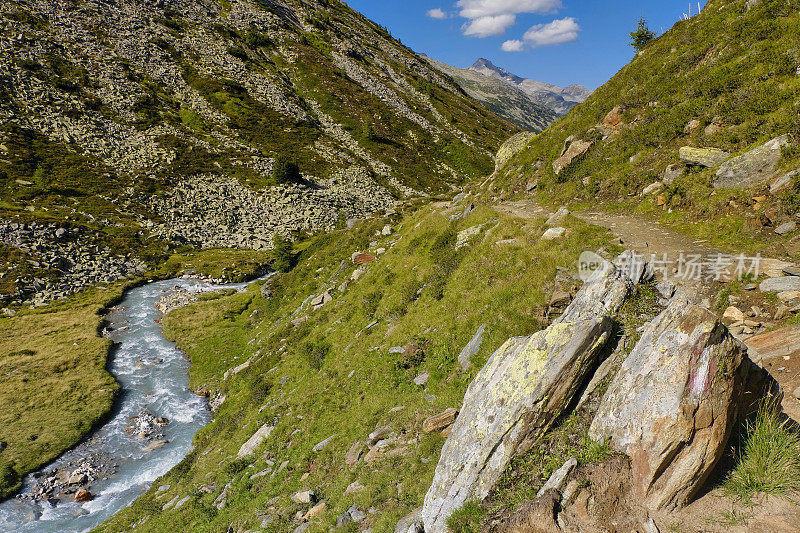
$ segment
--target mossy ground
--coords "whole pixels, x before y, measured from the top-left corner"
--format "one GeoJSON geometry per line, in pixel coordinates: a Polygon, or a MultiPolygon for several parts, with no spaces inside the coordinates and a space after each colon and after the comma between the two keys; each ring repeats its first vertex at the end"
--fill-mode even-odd
{"type": "Polygon", "coordinates": [[[571,220],[572,233],[562,240],[545,242],[537,240],[545,228],[543,220],[525,221],[480,208],[463,220],[451,223],[443,204],[434,204],[391,221],[396,233],[387,237],[375,236],[387,219],[368,220],[351,229],[319,237],[301,253],[295,269],[278,277],[272,284],[273,298],[265,300],[256,284],[244,293],[223,296],[174,311],[164,318],[165,332],[191,357],[191,387],[227,396],[212,422],[195,436],[195,450],[177,467],[153,485],[170,484],[170,489],[156,496],[155,488],[97,530],[120,531],[148,516],[136,529],[158,532],[168,527],[196,531],[219,531],[229,526],[256,529],[267,514],[274,517],[266,531],[291,531],[295,512],[308,508],[291,502],[289,496],[295,491],[310,489],[327,502],[327,511],[312,523],[310,531],[326,531],[350,505],[380,510],[368,518],[375,531],[391,531],[399,518],[420,505],[430,483],[444,438],[438,433],[422,434],[421,423],[426,417],[461,404],[466,387],[490,354],[509,337],[532,333],[544,326],[542,316],[558,266],[572,267],[581,250],[607,245],[611,237],[603,230],[571,220]],[[379,426],[388,424],[407,444],[406,452],[348,469],[344,462],[345,451],[379,426]],[[365,274],[318,311],[308,309],[307,298],[349,279],[355,267],[349,259],[352,252],[384,247],[388,250],[367,266],[365,274]],[[483,344],[469,372],[458,372],[456,361],[459,352],[482,323],[487,324],[483,344]],[[275,424],[275,430],[255,454],[239,462],[235,458],[240,446],[264,423],[275,424]],[[483,231],[465,247],[455,251],[457,232],[484,223],[483,231]],[[193,496],[187,505],[176,512],[162,512],[163,504],[177,494],[193,496]],[[389,353],[389,347],[409,344],[424,348],[416,358],[389,353]],[[288,467],[279,473],[250,480],[251,475],[267,468],[267,459],[277,466],[288,460],[288,467]],[[211,504],[229,482],[232,490],[227,505],[220,511],[211,504]],[[251,358],[251,365],[234,377],[223,378],[225,371],[251,358]],[[344,497],[346,487],[356,481],[366,486],[362,492],[344,497]],[[424,389],[411,381],[424,370],[431,374],[424,389]],[[331,442],[320,452],[311,451],[316,444],[333,435],[331,442]],[[210,495],[197,490],[206,483],[218,487],[210,495]],[[306,316],[307,320],[294,327],[289,321],[306,316]]]}
{"type": "Polygon", "coordinates": [[[674,27],[645,47],[643,52],[582,104],[529,143],[527,148],[509,162],[497,179],[494,188],[509,197],[525,193],[525,184],[538,179],[537,199],[547,205],[571,204],[578,208],[591,205],[649,216],[714,246],[746,252],[769,249],[777,251],[789,239],[744,223],[749,219],[793,217],[797,209],[798,181],[789,191],[773,197],[768,194],[768,183],[748,190],[722,190],[711,187],[715,169],[689,170],[659,193],[641,197],[642,188],[660,179],[667,165],[679,162],[678,151],[681,146],[717,147],[738,155],[772,138],[788,133],[795,139],[795,145],[785,150],[777,175],[795,169],[800,161],[800,125],[796,110],[800,82],[796,70],[800,60],[800,5],[797,1],[765,0],[746,9],[744,0],[712,0],[696,17],[676,23],[674,27]],[[588,153],[557,176],[550,165],[560,155],[565,139],[572,135],[597,141],[588,153]],[[619,134],[601,141],[602,134],[594,129],[615,106],[622,106],[625,126],[619,134]],[[695,130],[686,127],[693,119],[698,121],[695,130]],[[705,130],[710,124],[718,124],[717,130],[705,130]]]}

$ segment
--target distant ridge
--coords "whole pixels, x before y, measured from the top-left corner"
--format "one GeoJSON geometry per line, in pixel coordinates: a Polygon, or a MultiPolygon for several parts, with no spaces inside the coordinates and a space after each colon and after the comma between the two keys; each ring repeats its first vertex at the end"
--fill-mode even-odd
{"type": "Polygon", "coordinates": [[[494,76],[489,76],[471,69],[463,69],[451,66],[422,55],[432,66],[450,76],[468,95],[477,100],[494,113],[514,124],[528,131],[541,132],[559,117],[558,113],[521,89],[494,76]]]}
{"type": "Polygon", "coordinates": [[[564,88],[548,83],[522,78],[502,68],[495,65],[487,59],[481,57],[468,69],[486,76],[500,80],[518,88],[541,104],[553,110],[559,115],[564,115],[574,106],[585,101],[592,91],[581,85],[574,84],[564,88]]]}

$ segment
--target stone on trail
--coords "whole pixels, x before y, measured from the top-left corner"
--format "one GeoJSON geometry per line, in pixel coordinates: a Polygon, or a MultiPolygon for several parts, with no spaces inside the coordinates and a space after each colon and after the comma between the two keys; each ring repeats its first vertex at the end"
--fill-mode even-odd
{"type": "Polygon", "coordinates": [[[268,424],[265,424],[255,432],[241,447],[237,454],[237,459],[241,459],[253,453],[269,436],[274,429],[274,427],[268,424]]]}
{"type": "Polygon", "coordinates": [[[685,163],[691,165],[709,167],[707,168],[718,166],[731,156],[729,153],[715,148],[696,148],[695,147],[681,147],[679,151],[679,158],[685,163]]]}
{"type": "Polygon", "coordinates": [[[800,276],[784,276],[782,277],[775,277],[766,279],[760,283],[759,288],[762,292],[778,292],[778,293],[790,291],[800,291],[800,276]]]}
{"type": "Polygon", "coordinates": [[[736,421],[738,405],[742,398],[749,367],[742,364],[746,359],[744,345],[735,339],[710,311],[691,304],[684,295],[678,295],[658,317],[646,327],[639,342],[624,362],[605,395],[590,429],[590,436],[595,440],[609,439],[613,448],[631,457],[635,492],[650,509],[671,510],[685,505],[699,490],[724,452],[731,431],[736,421]]]}
{"type": "Polygon", "coordinates": [[[609,317],[595,318],[574,323],[555,324],[528,337],[512,338],[495,352],[468,388],[461,411],[443,448],[431,487],[426,495],[423,510],[423,522],[428,533],[446,532],[446,519],[467,501],[483,499],[495,484],[515,454],[528,448],[547,431],[568,406],[597,362],[598,355],[610,335],[612,321],[609,317]]]}

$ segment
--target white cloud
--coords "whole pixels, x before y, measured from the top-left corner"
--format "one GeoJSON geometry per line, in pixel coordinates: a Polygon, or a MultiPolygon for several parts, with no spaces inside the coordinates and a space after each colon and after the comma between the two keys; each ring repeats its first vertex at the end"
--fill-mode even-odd
{"type": "Polygon", "coordinates": [[[502,50],[508,52],[522,52],[524,49],[524,45],[523,41],[519,40],[508,40],[503,43],[501,47],[502,50]]]}
{"type": "Polygon", "coordinates": [[[427,16],[434,19],[441,20],[445,19],[449,16],[440,8],[434,8],[436,9],[431,9],[427,11],[427,16]]]}
{"type": "Polygon", "coordinates": [[[464,34],[481,38],[504,34],[507,29],[516,23],[516,15],[524,13],[537,13],[541,14],[555,12],[563,6],[561,0],[458,0],[456,6],[460,8],[459,15],[470,20],[463,27],[464,34]]]}
{"type": "Polygon", "coordinates": [[[558,45],[574,41],[578,39],[578,33],[582,30],[574,18],[567,18],[555,20],[547,24],[541,24],[533,26],[524,34],[523,39],[531,47],[558,45]]]}
{"type": "Polygon", "coordinates": [[[475,19],[482,17],[508,14],[531,13],[547,13],[554,12],[562,6],[561,0],[459,0],[456,5],[461,8],[460,15],[465,18],[475,19]]]}
{"type": "Polygon", "coordinates": [[[516,16],[512,14],[503,14],[501,15],[480,17],[472,20],[464,26],[464,34],[470,36],[475,36],[481,38],[503,34],[511,26],[516,22],[516,16]]]}

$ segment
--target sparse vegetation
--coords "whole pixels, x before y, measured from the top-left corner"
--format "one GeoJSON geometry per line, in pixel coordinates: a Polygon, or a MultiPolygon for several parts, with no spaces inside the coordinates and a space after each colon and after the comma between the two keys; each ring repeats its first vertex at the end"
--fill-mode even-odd
{"type": "Polygon", "coordinates": [[[786,495],[800,488],[800,436],[791,421],[781,414],[780,404],[775,399],[768,399],[762,402],[754,419],[747,421],[743,437],[743,443],[735,467],[723,484],[724,492],[745,502],[749,502],[754,494],[786,495]]]}

